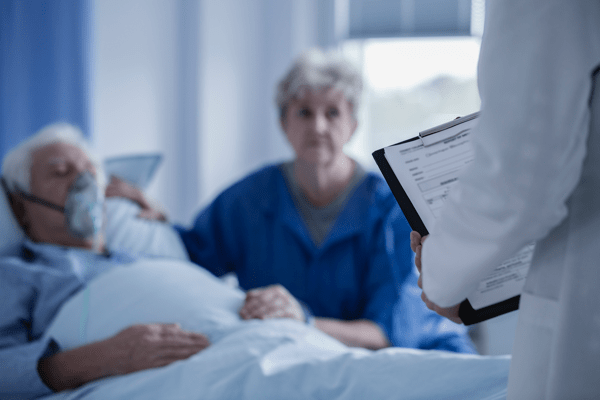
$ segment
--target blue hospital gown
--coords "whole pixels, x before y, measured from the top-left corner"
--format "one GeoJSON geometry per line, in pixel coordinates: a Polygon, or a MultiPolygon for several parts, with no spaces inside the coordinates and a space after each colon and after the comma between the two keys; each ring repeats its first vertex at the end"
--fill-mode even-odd
{"type": "Polygon", "coordinates": [[[0,399],[8,398],[15,399],[33,398],[52,393],[39,377],[36,367],[39,359],[59,351],[58,345],[50,338],[42,339],[44,333],[63,303],[95,277],[122,263],[134,260],[125,254],[102,255],[76,248],[67,248],[46,244],[38,244],[26,241],[21,256],[0,258],[0,399]]]}
{"type": "Polygon", "coordinates": [[[351,195],[321,246],[315,245],[303,220],[297,211],[283,175],[276,164],[259,170],[230,187],[217,197],[212,204],[200,213],[191,228],[177,227],[192,261],[219,276],[232,272],[236,273],[241,287],[246,290],[281,283],[316,316],[346,320],[367,319],[379,325],[393,346],[426,349],[437,349],[470,353],[476,352],[464,326],[455,324],[427,309],[420,297],[421,291],[417,285],[417,275],[409,242],[410,228],[388,187],[379,175],[369,172],[351,195]]]}

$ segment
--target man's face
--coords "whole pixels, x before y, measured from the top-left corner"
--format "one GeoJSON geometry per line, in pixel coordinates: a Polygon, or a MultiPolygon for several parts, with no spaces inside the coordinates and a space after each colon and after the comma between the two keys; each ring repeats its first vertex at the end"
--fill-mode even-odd
{"type": "MultiPolygon", "coordinates": [[[[64,207],[70,188],[80,173],[90,171],[94,177],[96,173],[94,166],[83,150],[73,145],[65,143],[55,143],[43,147],[33,152],[32,157],[30,188],[31,194],[54,204],[64,207]]],[[[93,244],[93,239],[84,240],[74,237],[69,233],[64,214],[61,212],[39,204],[28,201],[23,201],[23,215],[22,222],[29,236],[33,241],[51,243],[60,245],[90,248],[93,244]]]]}

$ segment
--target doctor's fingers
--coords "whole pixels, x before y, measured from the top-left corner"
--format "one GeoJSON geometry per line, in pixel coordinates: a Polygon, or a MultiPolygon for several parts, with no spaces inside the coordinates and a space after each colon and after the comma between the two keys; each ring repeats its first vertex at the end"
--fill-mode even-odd
{"type": "Polygon", "coordinates": [[[414,231],[411,231],[410,236],[410,245],[413,252],[416,252],[416,247],[420,245],[421,243],[421,236],[418,232],[414,231]]]}
{"type": "Polygon", "coordinates": [[[424,302],[429,309],[446,318],[458,324],[462,324],[462,320],[459,316],[459,310],[460,304],[450,307],[445,308],[441,307],[434,303],[429,300],[424,292],[422,292],[421,297],[424,302]]]}
{"type": "Polygon", "coordinates": [[[419,273],[421,273],[422,267],[422,245],[418,245],[415,249],[415,260],[414,258],[415,265],[419,273]]]}

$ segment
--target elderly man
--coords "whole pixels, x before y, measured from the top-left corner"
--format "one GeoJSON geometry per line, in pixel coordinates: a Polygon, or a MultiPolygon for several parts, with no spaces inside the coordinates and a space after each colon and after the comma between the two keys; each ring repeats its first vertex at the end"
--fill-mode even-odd
{"type": "MultiPolygon", "coordinates": [[[[8,195],[14,216],[27,236],[18,256],[0,258],[0,362],[0,398],[34,398],[56,391],[78,387],[101,378],[164,366],[188,358],[209,346],[210,342],[206,335],[182,330],[176,322],[165,324],[137,324],[124,329],[109,338],[64,351],[49,335],[44,335],[61,306],[95,278],[112,269],[133,264],[137,257],[121,252],[110,252],[105,246],[103,231],[104,174],[91,155],[80,131],[69,124],[54,124],[45,128],[13,150],[5,157],[2,167],[2,184],[8,195]]],[[[276,302],[274,298],[268,306],[274,315],[304,321],[302,309],[298,302],[276,302]]],[[[136,193],[123,192],[123,182],[114,179],[106,190],[106,196],[125,195],[135,199],[136,193]]],[[[142,211],[140,217],[161,220],[161,215],[139,201],[142,211]]],[[[240,310],[247,308],[248,299],[240,310]]]]}
{"type": "Polygon", "coordinates": [[[53,317],[64,302],[98,275],[120,265],[133,261],[133,257],[123,254],[113,254],[106,251],[101,231],[103,188],[98,182],[101,172],[90,156],[80,133],[70,125],[60,124],[47,127],[6,156],[2,171],[5,186],[10,192],[10,199],[14,214],[27,236],[20,257],[5,257],[0,260],[0,302],[2,309],[0,316],[0,398],[8,394],[12,396],[35,397],[78,386],[99,378],[163,366],[178,360],[185,359],[209,346],[209,340],[202,334],[184,331],[175,324],[134,325],[105,340],[63,352],[52,339],[41,339],[53,317]]]}

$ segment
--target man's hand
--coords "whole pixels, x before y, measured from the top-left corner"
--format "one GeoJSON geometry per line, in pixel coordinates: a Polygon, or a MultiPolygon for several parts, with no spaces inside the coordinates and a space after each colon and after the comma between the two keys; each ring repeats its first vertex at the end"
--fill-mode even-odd
{"type": "MultiPolygon", "coordinates": [[[[451,307],[445,308],[440,307],[428,299],[424,291],[422,291],[421,297],[427,307],[442,316],[447,318],[456,323],[463,324],[458,314],[460,304],[451,307]]],[[[415,264],[420,274],[418,281],[418,285],[422,290],[422,276],[421,272],[422,266],[421,260],[422,246],[427,237],[428,236],[422,237],[417,231],[412,231],[410,234],[410,244],[411,248],[415,254],[415,264]]]]}
{"type": "Polygon", "coordinates": [[[138,217],[143,219],[165,221],[167,220],[166,215],[162,212],[154,208],[146,198],[143,192],[138,188],[112,175],[110,182],[105,191],[105,197],[122,197],[133,201],[141,207],[138,217]]]}
{"type": "Polygon", "coordinates": [[[246,298],[245,303],[240,312],[240,316],[244,319],[249,319],[292,318],[304,322],[306,317],[300,303],[282,286],[278,284],[251,290],[246,293],[246,298]]]}
{"type": "Polygon", "coordinates": [[[119,374],[125,374],[141,370],[165,366],[175,361],[186,359],[209,346],[210,342],[205,336],[194,332],[184,331],[176,324],[151,324],[147,325],[135,325],[123,330],[108,340],[107,349],[115,354],[120,361],[115,372],[119,374]]]}
{"type": "Polygon", "coordinates": [[[40,360],[38,364],[38,372],[43,381],[53,390],[58,391],[75,388],[94,380],[110,376],[126,374],[147,369],[165,366],[173,362],[186,359],[211,345],[209,341],[204,335],[196,333],[184,331],[176,324],[150,324],[148,325],[135,325],[125,329],[108,339],[56,354],[40,360]]]}

